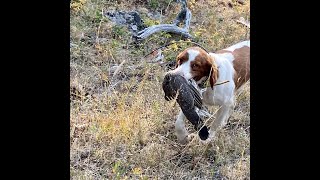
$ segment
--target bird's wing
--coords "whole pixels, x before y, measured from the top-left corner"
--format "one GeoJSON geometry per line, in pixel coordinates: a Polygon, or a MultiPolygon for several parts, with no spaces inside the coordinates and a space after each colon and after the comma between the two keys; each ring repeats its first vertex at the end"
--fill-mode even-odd
{"type": "Polygon", "coordinates": [[[199,108],[200,110],[202,107],[202,101],[201,96],[197,88],[195,88],[195,86],[193,84],[192,80],[189,80],[189,86],[191,90],[191,92],[194,98],[194,102],[195,106],[199,108]]]}

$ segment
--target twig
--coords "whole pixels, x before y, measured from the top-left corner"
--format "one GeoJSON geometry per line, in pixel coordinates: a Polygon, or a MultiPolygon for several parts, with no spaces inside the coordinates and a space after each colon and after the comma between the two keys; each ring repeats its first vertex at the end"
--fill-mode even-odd
{"type": "Polygon", "coordinates": [[[170,0],[165,10],[165,12],[167,12],[170,5],[172,1],[173,0],[170,0]]]}
{"type": "Polygon", "coordinates": [[[111,57],[113,61],[117,61],[116,60],[113,56],[110,48],[109,51],[108,50],[110,57],[111,57]]]}
{"type": "Polygon", "coordinates": [[[226,83],[230,81],[228,80],[218,83],[214,84],[213,86],[221,85],[226,83]]]}
{"type": "Polygon", "coordinates": [[[124,64],[126,60],[123,60],[122,62],[117,68],[114,73],[112,78],[115,77],[120,70],[123,65],[124,64]]]}
{"type": "MultiPolygon", "coordinates": [[[[100,30],[102,22],[102,18],[99,23],[98,30],[97,28],[96,42],[98,45],[100,44],[99,39],[100,30]]],[[[101,11],[102,15],[103,13],[103,8],[101,11]]]]}
{"type": "Polygon", "coordinates": [[[238,21],[237,19],[236,22],[240,23],[248,27],[249,29],[250,27],[250,22],[246,21],[243,17],[240,17],[238,21]]]}

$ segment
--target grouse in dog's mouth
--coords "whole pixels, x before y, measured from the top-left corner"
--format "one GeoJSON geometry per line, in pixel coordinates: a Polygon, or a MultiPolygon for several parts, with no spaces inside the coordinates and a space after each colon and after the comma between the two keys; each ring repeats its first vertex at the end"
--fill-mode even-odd
{"type": "Polygon", "coordinates": [[[195,108],[201,109],[202,107],[202,103],[201,96],[198,90],[193,86],[191,82],[188,82],[185,78],[180,75],[170,74],[170,73],[165,75],[164,80],[162,86],[163,89],[165,94],[165,99],[168,101],[176,98],[177,95],[177,101],[183,113],[189,121],[193,124],[195,129],[198,130],[200,129],[199,134],[200,139],[202,140],[206,140],[207,139],[209,134],[207,126],[203,126],[203,121],[199,116],[197,113],[195,108]]]}

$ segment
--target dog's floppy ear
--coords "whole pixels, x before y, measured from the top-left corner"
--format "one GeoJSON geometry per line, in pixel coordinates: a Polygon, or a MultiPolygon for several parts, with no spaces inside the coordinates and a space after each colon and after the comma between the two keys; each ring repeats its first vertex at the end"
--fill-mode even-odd
{"type": "Polygon", "coordinates": [[[180,60],[177,60],[176,62],[175,69],[179,66],[180,60]]]}
{"type": "Polygon", "coordinates": [[[176,68],[181,64],[187,61],[189,56],[186,50],[182,52],[177,56],[176,61],[176,63],[175,68],[176,68]]]}
{"type": "Polygon", "coordinates": [[[213,90],[213,87],[217,80],[218,76],[218,70],[216,66],[214,65],[212,65],[210,71],[209,78],[210,86],[213,90]]]}

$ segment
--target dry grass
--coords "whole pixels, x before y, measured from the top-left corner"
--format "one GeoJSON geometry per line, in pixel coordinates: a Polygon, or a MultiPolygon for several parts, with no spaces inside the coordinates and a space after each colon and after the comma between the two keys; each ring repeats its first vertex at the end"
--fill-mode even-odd
{"type": "MultiPolygon", "coordinates": [[[[247,84],[237,98],[237,105],[226,127],[220,132],[215,140],[207,146],[202,145],[195,141],[185,146],[178,144],[174,132],[174,123],[179,107],[173,102],[166,102],[161,87],[163,75],[167,68],[154,64],[146,63],[143,55],[166,42],[178,38],[165,33],[153,35],[145,41],[135,45],[127,28],[116,25],[105,17],[101,16],[101,12],[114,9],[123,10],[136,10],[140,12],[144,21],[150,25],[161,21],[147,17],[147,13],[157,10],[163,13],[161,23],[170,23],[180,10],[174,0],[163,0],[159,1],[151,0],[110,1],[104,0],[71,0],[71,30],[70,91],[71,95],[70,144],[70,173],[72,179],[220,179],[250,179],[250,85],[247,84]],[[112,76],[118,68],[118,74],[112,76]],[[123,62],[122,67],[118,66],[123,62]]],[[[241,16],[249,20],[250,2],[246,0],[244,5],[239,5],[236,1],[212,0],[189,0],[193,18],[191,24],[191,31],[205,47],[211,50],[221,49],[241,40],[250,39],[249,29],[234,21],[241,16]],[[232,8],[228,7],[228,2],[233,4],[232,8]]],[[[172,49],[165,52],[166,61],[171,61],[185,45],[179,45],[178,50],[172,49]]],[[[216,108],[212,108],[210,112],[215,112],[216,108]]],[[[191,125],[188,131],[193,132],[191,125]]]]}

